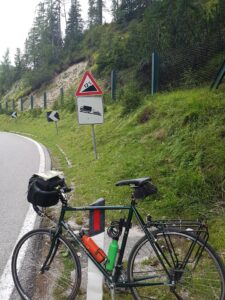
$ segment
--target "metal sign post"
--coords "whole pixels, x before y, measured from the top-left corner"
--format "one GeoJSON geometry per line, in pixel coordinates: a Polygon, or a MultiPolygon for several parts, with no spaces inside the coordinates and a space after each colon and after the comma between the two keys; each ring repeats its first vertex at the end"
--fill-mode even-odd
{"type": "Polygon", "coordinates": [[[57,134],[58,136],[58,122],[56,121],[54,122],[55,124],[57,134]]]}
{"type": "Polygon", "coordinates": [[[97,156],[97,154],[96,141],[94,128],[94,124],[92,124],[92,135],[93,141],[94,155],[95,159],[99,158],[97,156]]]}
{"type": "Polygon", "coordinates": [[[158,84],[159,68],[159,56],[157,52],[153,52],[152,55],[152,77],[151,94],[154,95],[158,90],[158,84]]]}

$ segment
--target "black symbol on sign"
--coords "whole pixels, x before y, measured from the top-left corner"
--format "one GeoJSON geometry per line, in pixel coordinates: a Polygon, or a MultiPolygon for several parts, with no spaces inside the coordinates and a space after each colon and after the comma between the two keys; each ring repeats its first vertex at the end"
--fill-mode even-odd
{"type": "Polygon", "coordinates": [[[95,87],[91,81],[88,82],[84,84],[84,88],[86,88],[81,92],[95,91],[97,91],[96,87],[95,87]]]}
{"type": "Polygon", "coordinates": [[[96,115],[101,116],[101,113],[98,111],[96,111],[92,108],[94,107],[83,105],[85,106],[81,106],[80,108],[80,112],[85,113],[92,114],[96,115]]]}

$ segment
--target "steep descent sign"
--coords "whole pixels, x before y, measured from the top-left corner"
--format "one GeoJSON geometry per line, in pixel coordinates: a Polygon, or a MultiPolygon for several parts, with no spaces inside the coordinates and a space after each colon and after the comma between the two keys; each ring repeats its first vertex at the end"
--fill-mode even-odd
{"type": "Polygon", "coordinates": [[[100,87],[99,87],[91,73],[87,71],[84,75],[82,79],[80,84],[76,93],[76,96],[89,96],[102,95],[103,93],[100,87]]]}

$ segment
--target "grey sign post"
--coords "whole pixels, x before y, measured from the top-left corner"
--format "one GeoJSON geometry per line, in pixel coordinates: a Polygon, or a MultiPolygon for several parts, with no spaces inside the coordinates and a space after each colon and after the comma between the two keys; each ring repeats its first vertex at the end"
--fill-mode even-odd
{"type": "Polygon", "coordinates": [[[30,107],[32,111],[34,107],[34,99],[33,95],[30,95],[30,107]]]}

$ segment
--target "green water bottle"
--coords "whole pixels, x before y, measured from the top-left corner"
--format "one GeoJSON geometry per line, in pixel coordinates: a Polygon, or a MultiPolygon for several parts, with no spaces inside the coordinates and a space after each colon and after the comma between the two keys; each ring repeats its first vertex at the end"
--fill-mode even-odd
{"type": "Polygon", "coordinates": [[[113,239],[109,246],[107,258],[106,269],[108,271],[112,271],[114,267],[116,258],[118,251],[118,239],[113,239]]]}

